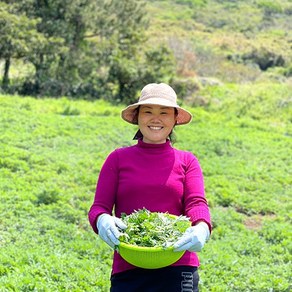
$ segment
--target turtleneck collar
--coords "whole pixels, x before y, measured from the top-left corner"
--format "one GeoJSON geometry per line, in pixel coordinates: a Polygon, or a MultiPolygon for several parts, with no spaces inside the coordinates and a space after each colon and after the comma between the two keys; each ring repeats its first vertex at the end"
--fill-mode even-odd
{"type": "Polygon", "coordinates": [[[139,138],[137,145],[137,146],[141,148],[150,149],[165,150],[170,149],[172,148],[171,143],[169,139],[167,139],[165,143],[158,144],[146,143],[142,141],[144,140],[140,139],[139,138]]]}

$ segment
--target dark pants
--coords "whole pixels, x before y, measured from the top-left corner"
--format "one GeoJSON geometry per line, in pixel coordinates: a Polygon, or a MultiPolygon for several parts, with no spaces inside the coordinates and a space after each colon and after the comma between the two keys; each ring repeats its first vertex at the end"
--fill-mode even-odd
{"type": "Polygon", "coordinates": [[[196,267],[182,266],[178,266],[174,267],[170,266],[165,268],[157,269],[142,269],[138,268],[115,274],[111,276],[111,292],[180,292],[198,292],[199,275],[196,267]]]}

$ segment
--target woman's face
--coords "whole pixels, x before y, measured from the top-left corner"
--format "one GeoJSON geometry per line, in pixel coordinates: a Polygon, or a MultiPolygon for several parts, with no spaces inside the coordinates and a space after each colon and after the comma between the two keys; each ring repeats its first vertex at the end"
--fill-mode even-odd
{"type": "Polygon", "coordinates": [[[175,109],[171,107],[167,107],[158,105],[141,105],[139,111],[138,118],[138,122],[139,128],[143,136],[143,141],[146,143],[158,144],[165,143],[167,138],[175,125],[176,121],[175,109]]]}

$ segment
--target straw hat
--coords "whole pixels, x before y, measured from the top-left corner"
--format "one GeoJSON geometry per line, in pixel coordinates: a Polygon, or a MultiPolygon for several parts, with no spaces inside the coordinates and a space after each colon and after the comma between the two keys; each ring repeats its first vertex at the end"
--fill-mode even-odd
{"type": "Polygon", "coordinates": [[[168,85],[164,83],[152,83],[147,85],[142,89],[140,97],[137,103],[132,104],[125,108],[121,113],[121,117],[126,121],[132,124],[137,124],[137,121],[133,120],[135,114],[135,110],[138,106],[147,104],[164,106],[176,108],[178,112],[176,125],[181,125],[189,123],[192,119],[192,114],[186,110],[180,107],[177,103],[177,96],[173,88],[168,85]]]}

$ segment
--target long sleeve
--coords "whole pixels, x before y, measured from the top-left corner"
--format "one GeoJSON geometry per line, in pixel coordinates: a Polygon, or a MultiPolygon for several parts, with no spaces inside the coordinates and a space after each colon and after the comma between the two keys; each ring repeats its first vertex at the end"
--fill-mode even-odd
{"type": "MultiPolygon", "coordinates": [[[[179,150],[172,147],[169,141],[163,144],[151,144],[145,143],[140,139],[136,145],[119,148],[112,152],[107,158],[101,169],[97,183],[95,195],[93,203],[88,213],[89,220],[94,232],[98,233],[96,226],[96,221],[99,215],[103,213],[112,214],[120,218],[122,213],[130,214],[136,210],[145,208],[152,212],[167,212],[174,215],[185,215],[189,217],[193,224],[202,221],[206,222],[211,230],[211,223],[208,205],[205,196],[203,174],[197,158],[190,152],[179,150]]],[[[134,267],[123,260],[119,254],[115,251],[112,271],[115,273],[127,270],[134,267]]],[[[187,251],[181,259],[173,265],[184,265],[199,266],[199,260],[197,254],[187,251]]]]}
{"type": "Polygon", "coordinates": [[[118,162],[117,164],[118,158],[115,151],[108,156],[101,169],[98,180],[94,199],[93,203],[89,211],[88,215],[89,221],[93,229],[96,233],[98,232],[96,226],[96,220],[99,215],[103,213],[112,214],[113,207],[115,203],[115,199],[117,190],[118,180],[118,162]]]}
{"type": "MultiPolygon", "coordinates": [[[[202,171],[199,163],[196,157],[194,155],[189,161],[188,165],[186,167],[185,179],[184,188],[184,207],[186,215],[190,218],[193,224],[201,220],[207,223],[211,233],[211,221],[209,209],[207,201],[205,195],[204,180],[202,171]]],[[[189,153],[190,157],[192,155],[189,153]]]]}

